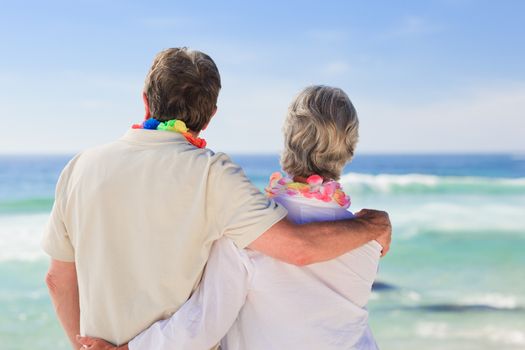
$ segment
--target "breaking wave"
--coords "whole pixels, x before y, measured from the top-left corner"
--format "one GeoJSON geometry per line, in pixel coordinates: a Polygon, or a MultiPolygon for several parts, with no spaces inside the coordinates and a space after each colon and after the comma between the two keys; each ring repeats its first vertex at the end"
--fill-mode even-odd
{"type": "Polygon", "coordinates": [[[380,174],[376,175],[357,173],[350,173],[343,176],[341,180],[342,185],[353,193],[412,193],[416,194],[423,193],[436,194],[440,193],[469,194],[486,194],[490,195],[501,194],[525,194],[525,178],[505,178],[441,176],[418,174],[395,175],[391,174],[380,174]]]}

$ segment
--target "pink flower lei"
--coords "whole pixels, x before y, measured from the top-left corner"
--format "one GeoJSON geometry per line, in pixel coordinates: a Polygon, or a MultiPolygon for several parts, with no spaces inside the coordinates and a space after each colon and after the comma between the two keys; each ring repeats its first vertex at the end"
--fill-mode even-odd
{"type": "Polygon", "coordinates": [[[318,175],[313,175],[307,178],[306,183],[294,182],[290,177],[284,177],[280,172],[276,172],[271,175],[269,183],[265,190],[267,194],[270,198],[280,194],[285,194],[289,196],[295,196],[299,195],[308,198],[314,198],[326,202],[334,201],[345,209],[349,207],[351,203],[350,198],[342,189],[340,184],[338,182],[331,180],[323,183],[323,178],[318,175]]]}

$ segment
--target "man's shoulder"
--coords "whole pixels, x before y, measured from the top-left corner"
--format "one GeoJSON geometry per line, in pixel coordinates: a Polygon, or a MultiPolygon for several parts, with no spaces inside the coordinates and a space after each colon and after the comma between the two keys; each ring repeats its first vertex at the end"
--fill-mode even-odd
{"type": "Polygon", "coordinates": [[[217,173],[234,173],[243,172],[242,166],[238,165],[228,154],[221,152],[214,153],[212,150],[212,154],[210,157],[210,171],[217,173]]]}
{"type": "Polygon", "coordinates": [[[210,153],[210,155],[209,155],[212,160],[213,163],[218,163],[216,164],[220,165],[224,163],[233,162],[230,156],[223,152],[215,152],[211,150],[207,149],[210,153]]]}
{"type": "Polygon", "coordinates": [[[108,144],[88,148],[79,152],[74,155],[63,168],[58,182],[58,186],[65,186],[68,182],[73,173],[76,173],[78,168],[82,168],[82,163],[90,163],[93,157],[97,155],[103,147],[107,147],[108,144]]]}
{"type": "Polygon", "coordinates": [[[79,160],[83,160],[87,158],[95,157],[103,155],[118,147],[118,140],[86,148],[83,150],[77,153],[73,159],[73,160],[77,161],[79,160]]]}
{"type": "MultiPolygon", "coordinates": [[[[230,156],[222,152],[216,152],[207,148],[196,148],[192,145],[179,143],[167,144],[160,146],[145,147],[138,150],[126,143],[116,140],[112,142],[88,148],[82,151],[75,156],[67,167],[67,171],[71,172],[75,169],[83,172],[88,168],[98,167],[105,164],[121,164],[124,162],[140,162],[140,164],[147,164],[155,167],[159,164],[186,164],[192,169],[187,169],[195,174],[201,174],[218,178],[226,174],[231,174],[242,172],[242,168],[233,161],[230,156]]],[[[169,165],[164,170],[169,171],[169,165]]]]}

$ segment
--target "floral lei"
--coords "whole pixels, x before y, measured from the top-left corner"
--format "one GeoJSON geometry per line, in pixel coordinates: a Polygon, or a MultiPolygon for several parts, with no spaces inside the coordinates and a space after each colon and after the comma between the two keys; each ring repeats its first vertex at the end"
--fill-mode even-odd
{"type": "Polygon", "coordinates": [[[186,125],[183,121],[175,119],[164,122],[161,122],[154,118],[149,118],[140,124],[135,124],[131,126],[135,129],[161,130],[175,132],[182,134],[186,138],[188,142],[199,148],[203,148],[206,147],[206,142],[203,138],[194,137],[189,131],[186,125]]]}
{"type": "Polygon", "coordinates": [[[307,178],[306,183],[294,182],[290,177],[284,177],[280,172],[276,172],[271,175],[269,184],[265,190],[269,197],[273,197],[280,194],[285,194],[289,196],[295,196],[300,195],[309,198],[313,198],[327,202],[335,201],[338,204],[345,209],[349,207],[351,202],[349,196],[341,189],[341,185],[337,182],[332,180],[323,183],[323,178],[318,175],[313,175],[307,178]]]}

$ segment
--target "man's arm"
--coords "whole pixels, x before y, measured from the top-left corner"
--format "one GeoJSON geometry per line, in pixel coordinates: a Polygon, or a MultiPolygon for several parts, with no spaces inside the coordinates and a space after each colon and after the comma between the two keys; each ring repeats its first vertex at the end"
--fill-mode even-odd
{"type": "Polygon", "coordinates": [[[383,255],[388,251],[391,237],[391,225],[387,212],[365,209],[355,214],[356,218],[329,222],[318,222],[301,225],[294,224],[286,219],[279,221],[247,247],[282,261],[301,266],[333,259],[343,254],[361,246],[374,239],[378,239],[383,247],[383,255]]]}
{"type": "Polygon", "coordinates": [[[286,214],[284,207],[278,206],[253,185],[239,166],[234,163],[225,155],[218,154],[210,168],[208,211],[215,220],[215,224],[218,230],[231,239],[241,248],[248,247],[285,262],[297,265],[304,265],[333,259],[376,238],[387,251],[390,238],[391,228],[387,213],[373,210],[364,210],[357,214],[357,218],[335,222],[312,223],[299,226],[282,219],[286,214]]]}
{"type": "Polygon", "coordinates": [[[46,277],[46,282],[55,310],[60,322],[72,344],[74,349],[78,349],[80,345],[76,340],[76,335],[80,333],[80,316],[77,275],[75,263],[69,262],[64,262],[52,259],[50,267],[46,277]]]}

